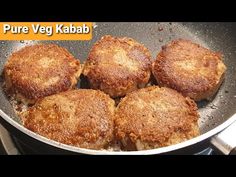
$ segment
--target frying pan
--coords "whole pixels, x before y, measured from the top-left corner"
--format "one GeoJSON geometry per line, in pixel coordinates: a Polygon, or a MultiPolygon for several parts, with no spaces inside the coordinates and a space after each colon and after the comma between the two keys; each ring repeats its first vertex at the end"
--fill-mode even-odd
{"type": "MultiPolygon", "coordinates": [[[[108,151],[101,151],[85,149],[62,144],[41,136],[23,127],[4,93],[1,84],[0,91],[0,122],[15,136],[23,142],[28,144],[44,153],[65,153],[94,154],[131,154],[135,155],[142,154],[188,154],[196,152],[196,149],[207,147],[211,143],[212,147],[216,147],[225,154],[234,152],[236,137],[236,131],[235,124],[236,118],[235,114],[236,110],[236,35],[236,23],[170,23],[94,23],[93,30],[93,39],[90,41],[0,41],[0,72],[2,72],[4,65],[10,53],[27,45],[31,45],[37,43],[55,43],[68,49],[75,57],[80,59],[82,62],[86,59],[90,49],[93,44],[104,35],[108,34],[116,36],[125,36],[133,38],[142,43],[149,48],[154,60],[163,45],[174,39],[180,38],[189,39],[215,51],[220,51],[224,56],[224,61],[227,67],[226,77],[222,85],[214,98],[210,101],[202,101],[198,103],[200,118],[199,123],[201,135],[185,142],[170,146],[156,149],[141,151],[116,152],[108,151]],[[232,136],[227,136],[229,134],[232,136]]],[[[81,87],[79,82],[78,87],[81,87]]],[[[2,84],[2,79],[0,83],[2,84]]]]}

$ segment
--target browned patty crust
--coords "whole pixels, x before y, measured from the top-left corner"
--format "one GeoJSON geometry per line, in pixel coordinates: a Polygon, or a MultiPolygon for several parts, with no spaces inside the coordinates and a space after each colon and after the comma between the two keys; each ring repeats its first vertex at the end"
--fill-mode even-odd
{"type": "Polygon", "coordinates": [[[81,72],[81,68],[79,60],[75,59],[66,49],[53,44],[39,44],[25,47],[19,51],[15,52],[9,57],[7,62],[4,68],[4,75],[5,77],[7,90],[12,91],[21,101],[28,102],[35,102],[37,99],[60,92],[68,90],[72,88],[76,85],[81,72]]]}
{"type": "Polygon", "coordinates": [[[104,148],[109,144],[113,137],[113,126],[114,102],[109,96],[104,93],[100,91],[89,89],[82,89],[78,90],[72,90],[64,92],[46,97],[39,101],[32,107],[21,115],[25,127],[39,134],[48,138],[62,143],[79,147],[83,148],[96,149],[100,149],[104,148]]]}
{"type": "Polygon", "coordinates": [[[151,71],[151,56],[149,50],[143,45],[132,39],[127,37],[122,37],[122,38],[105,35],[100,40],[95,43],[90,52],[84,68],[83,74],[87,77],[90,82],[91,87],[95,89],[99,89],[107,93],[112,97],[118,97],[123,96],[127,93],[137,89],[145,86],[148,82],[150,77],[151,71]]]}
{"type": "Polygon", "coordinates": [[[214,52],[188,40],[178,39],[180,40],[175,40],[168,44],[162,47],[161,52],[157,56],[156,60],[153,64],[153,73],[158,83],[162,86],[166,86],[174,89],[180,92],[184,95],[190,97],[196,101],[209,98],[213,96],[217,91],[223,80],[224,75],[226,68],[222,60],[222,56],[220,53],[214,52]]]}
{"type": "Polygon", "coordinates": [[[195,102],[188,97],[184,97],[176,91],[169,88],[154,86],[141,89],[128,94],[121,101],[118,106],[115,116],[115,132],[117,139],[123,143],[124,149],[131,150],[141,150],[157,148],[179,143],[199,135],[199,128],[197,123],[199,116],[195,102]]]}

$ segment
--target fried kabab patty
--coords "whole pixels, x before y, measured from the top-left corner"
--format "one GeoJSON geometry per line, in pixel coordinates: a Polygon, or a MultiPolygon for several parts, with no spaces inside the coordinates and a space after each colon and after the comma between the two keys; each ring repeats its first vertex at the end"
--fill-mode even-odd
{"type": "Polygon", "coordinates": [[[160,86],[164,86],[172,88],[182,93],[183,95],[188,96],[196,101],[199,101],[205,99],[210,99],[217,91],[223,80],[226,67],[222,61],[222,57],[220,53],[217,53],[203,47],[188,40],[178,39],[180,40],[175,40],[168,44],[162,47],[161,52],[157,56],[156,60],[153,64],[152,72],[160,86]]]}
{"type": "Polygon", "coordinates": [[[36,100],[40,98],[64,91],[72,89],[77,84],[77,80],[79,77],[82,71],[79,60],[75,59],[66,49],[53,44],[40,44],[36,45],[28,46],[18,51],[13,53],[8,59],[5,65],[4,69],[4,73],[6,89],[9,93],[13,93],[19,101],[26,103],[35,103],[36,100]]]}
{"type": "Polygon", "coordinates": [[[114,102],[109,96],[104,93],[100,91],[89,89],[76,89],[49,96],[44,98],[39,101],[32,107],[28,110],[20,115],[22,118],[24,126],[30,130],[48,138],[62,143],[79,147],[83,148],[94,149],[101,149],[105,148],[111,141],[113,137],[113,126],[114,102]]]}
{"type": "Polygon", "coordinates": [[[176,144],[190,139],[199,135],[199,128],[197,123],[199,116],[195,102],[188,97],[184,97],[176,91],[169,88],[154,86],[141,89],[128,94],[121,101],[118,106],[115,116],[115,133],[116,137],[123,145],[123,149],[128,150],[144,150],[157,148],[176,144]]]}
{"type": "Polygon", "coordinates": [[[87,61],[86,61],[83,73],[88,79],[92,88],[95,89],[99,89],[110,95],[112,97],[118,97],[123,96],[130,92],[143,87],[148,83],[150,77],[151,71],[151,56],[149,50],[141,44],[134,40],[130,38],[125,37],[121,38],[117,37],[113,37],[108,35],[102,37],[99,41],[95,43],[90,52],[87,61]]]}

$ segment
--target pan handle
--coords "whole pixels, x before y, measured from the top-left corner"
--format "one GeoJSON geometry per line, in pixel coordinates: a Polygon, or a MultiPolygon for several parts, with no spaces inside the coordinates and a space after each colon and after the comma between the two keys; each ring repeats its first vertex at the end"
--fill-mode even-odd
{"type": "MultiPolygon", "coordinates": [[[[236,155],[236,121],[231,124],[231,125],[221,132],[213,137],[212,137],[210,141],[214,148],[215,148],[221,152],[222,153],[226,155],[236,155]]],[[[236,115],[236,114],[234,115],[235,117],[236,115]]]]}

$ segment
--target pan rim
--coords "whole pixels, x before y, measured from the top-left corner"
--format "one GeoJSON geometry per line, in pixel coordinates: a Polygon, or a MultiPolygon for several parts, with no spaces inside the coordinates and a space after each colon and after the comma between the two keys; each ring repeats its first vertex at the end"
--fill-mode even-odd
{"type": "Polygon", "coordinates": [[[64,144],[47,138],[29,130],[22,125],[18,123],[9,116],[3,111],[0,108],[0,116],[7,122],[15,128],[19,130],[23,133],[31,137],[32,138],[37,140],[48,145],[50,145],[54,147],[72,152],[90,155],[149,155],[160,154],[169,152],[187,147],[193,145],[209,138],[220,132],[236,121],[236,114],[235,114],[224,122],[211,130],[199,136],[189,140],[173,145],[150,150],[132,151],[118,151],[96,150],[81,148],[69,145],[64,144]]]}

